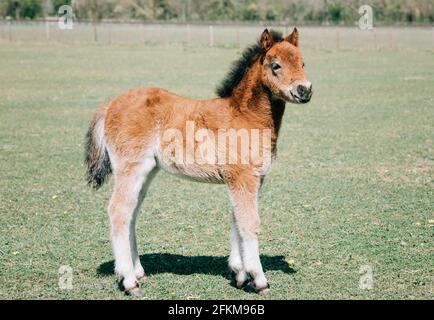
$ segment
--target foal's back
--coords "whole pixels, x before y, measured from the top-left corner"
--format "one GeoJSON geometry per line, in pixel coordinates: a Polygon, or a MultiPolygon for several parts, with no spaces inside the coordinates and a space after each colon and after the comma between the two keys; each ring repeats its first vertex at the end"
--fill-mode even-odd
{"type": "Polygon", "coordinates": [[[157,160],[159,167],[169,173],[199,181],[217,183],[223,183],[222,173],[223,168],[217,164],[209,164],[197,158],[196,151],[192,150],[195,157],[193,162],[179,161],[171,160],[164,156],[165,150],[170,149],[170,145],[173,141],[166,134],[173,132],[179,132],[182,139],[183,152],[189,152],[186,150],[188,135],[187,130],[192,129],[196,132],[201,129],[209,130],[217,135],[219,129],[229,129],[237,126],[236,116],[230,107],[228,99],[219,98],[203,100],[196,100],[180,96],[160,88],[135,88],[123,93],[111,101],[105,108],[105,120],[104,124],[105,138],[110,154],[110,158],[121,159],[123,163],[114,164],[114,171],[122,170],[131,163],[140,162],[145,158],[153,157],[157,160]]]}
{"type": "Polygon", "coordinates": [[[219,98],[203,100],[196,100],[180,96],[161,88],[136,88],[131,89],[115,98],[106,106],[105,115],[105,129],[106,137],[114,142],[121,138],[135,141],[137,138],[142,139],[155,129],[158,124],[158,130],[163,130],[169,128],[183,129],[185,126],[186,121],[193,121],[198,128],[207,128],[212,129],[230,126],[233,116],[226,99],[219,98]]]}

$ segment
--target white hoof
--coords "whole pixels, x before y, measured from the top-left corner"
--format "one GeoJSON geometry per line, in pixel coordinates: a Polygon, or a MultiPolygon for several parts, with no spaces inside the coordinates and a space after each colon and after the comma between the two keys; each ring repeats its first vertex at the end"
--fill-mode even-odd
{"type": "Polygon", "coordinates": [[[146,275],[144,270],[142,266],[137,266],[135,270],[135,274],[136,278],[138,281],[143,279],[146,278],[146,275]]]}

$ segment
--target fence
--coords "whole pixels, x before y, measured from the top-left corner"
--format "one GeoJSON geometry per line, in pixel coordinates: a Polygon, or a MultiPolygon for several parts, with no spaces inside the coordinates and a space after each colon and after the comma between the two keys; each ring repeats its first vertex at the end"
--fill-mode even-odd
{"type": "MultiPolygon", "coordinates": [[[[244,46],[256,40],[265,27],[261,25],[234,25],[179,24],[103,23],[94,24],[83,22],[74,22],[72,30],[64,30],[59,28],[57,21],[14,21],[0,20],[0,41],[16,41],[20,42],[33,41],[74,42],[125,43],[179,43],[214,46],[244,46]]],[[[382,27],[371,30],[360,30],[356,27],[318,27],[306,26],[300,28],[303,47],[330,49],[341,49],[364,48],[370,49],[393,48],[434,48],[434,27],[382,27]]],[[[291,32],[292,26],[277,26],[273,28],[285,33],[291,32]]]]}

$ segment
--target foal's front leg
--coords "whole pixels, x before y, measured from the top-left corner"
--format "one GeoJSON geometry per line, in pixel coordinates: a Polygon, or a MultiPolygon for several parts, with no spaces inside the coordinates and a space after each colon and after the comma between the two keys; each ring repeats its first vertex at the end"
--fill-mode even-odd
{"type": "Polygon", "coordinates": [[[243,265],[242,258],[241,243],[241,239],[237,227],[234,215],[232,211],[232,224],[230,238],[230,254],[228,263],[230,269],[234,273],[235,277],[236,285],[238,288],[242,288],[246,281],[248,277],[243,265]]]}
{"type": "Polygon", "coordinates": [[[260,182],[250,177],[247,181],[237,181],[237,183],[229,186],[233,208],[235,224],[239,234],[240,242],[241,255],[243,266],[243,270],[252,276],[255,290],[260,293],[264,293],[268,292],[269,285],[263,271],[259,256],[258,234],[260,230],[260,222],[258,212],[258,193],[260,182]]]}

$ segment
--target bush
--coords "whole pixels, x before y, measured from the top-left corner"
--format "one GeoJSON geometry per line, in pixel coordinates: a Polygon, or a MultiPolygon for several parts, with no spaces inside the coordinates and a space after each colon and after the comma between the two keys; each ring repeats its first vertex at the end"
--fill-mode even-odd
{"type": "Polygon", "coordinates": [[[329,3],[327,8],[328,16],[330,21],[337,24],[343,20],[344,20],[345,12],[345,8],[341,2],[332,2],[330,3],[329,3]]]}
{"type": "Polygon", "coordinates": [[[241,19],[244,20],[257,21],[261,19],[261,18],[258,5],[255,3],[251,3],[245,8],[244,8],[241,15],[241,19]]]}
{"type": "Polygon", "coordinates": [[[26,18],[34,19],[35,17],[42,16],[43,11],[42,8],[42,0],[22,0],[18,1],[16,0],[6,0],[6,15],[11,16],[17,19],[26,18]]]}

